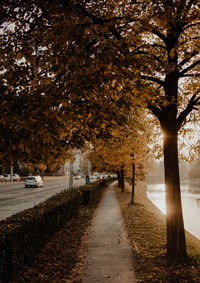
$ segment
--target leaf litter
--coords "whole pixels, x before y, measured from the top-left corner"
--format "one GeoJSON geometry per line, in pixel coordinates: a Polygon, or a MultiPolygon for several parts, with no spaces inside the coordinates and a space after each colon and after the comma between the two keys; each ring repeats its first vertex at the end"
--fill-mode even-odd
{"type": "Polygon", "coordinates": [[[145,184],[136,188],[135,199],[135,204],[130,206],[131,192],[131,186],[126,183],[126,192],[122,192],[118,189],[116,189],[117,196],[121,209],[122,214],[129,239],[131,245],[135,255],[134,267],[137,277],[138,282],[189,282],[187,283],[196,282],[200,282],[200,249],[199,251],[200,242],[193,238],[186,232],[188,257],[185,259],[179,259],[172,261],[169,260],[166,255],[166,238],[165,217],[147,198],[144,189],[145,184]]]}

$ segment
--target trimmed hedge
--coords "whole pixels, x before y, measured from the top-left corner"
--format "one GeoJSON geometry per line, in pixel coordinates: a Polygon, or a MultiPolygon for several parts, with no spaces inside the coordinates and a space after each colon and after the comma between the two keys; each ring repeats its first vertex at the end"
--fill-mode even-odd
{"type": "Polygon", "coordinates": [[[76,214],[82,205],[88,205],[93,203],[99,201],[102,193],[102,188],[105,188],[106,183],[111,180],[102,180],[74,189],[63,191],[43,202],[29,209],[25,210],[10,217],[5,220],[0,221],[0,276],[1,282],[8,282],[14,278],[14,275],[17,271],[22,270],[25,263],[31,263],[37,256],[41,248],[55,232],[62,228],[66,221],[70,219],[72,215],[76,214]]]}

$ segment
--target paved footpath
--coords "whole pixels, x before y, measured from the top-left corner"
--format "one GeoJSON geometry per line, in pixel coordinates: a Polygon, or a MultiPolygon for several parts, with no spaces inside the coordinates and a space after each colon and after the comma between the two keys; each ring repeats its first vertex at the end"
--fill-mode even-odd
{"type": "Polygon", "coordinates": [[[104,195],[99,207],[97,208],[96,215],[93,220],[90,228],[86,244],[86,253],[84,257],[85,259],[83,271],[82,282],[85,283],[106,282],[113,283],[128,283],[137,282],[135,277],[134,270],[133,253],[130,246],[129,246],[119,206],[114,189],[115,183],[109,186],[104,195]]]}

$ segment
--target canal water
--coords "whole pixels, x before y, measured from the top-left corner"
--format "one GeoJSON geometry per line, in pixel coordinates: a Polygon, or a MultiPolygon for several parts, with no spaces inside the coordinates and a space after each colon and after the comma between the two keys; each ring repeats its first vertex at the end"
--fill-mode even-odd
{"type": "MultiPolygon", "coordinates": [[[[200,240],[200,179],[196,179],[194,180],[181,182],[181,189],[182,205],[184,221],[185,229],[193,235],[200,240]]],[[[148,183],[147,186],[147,196],[165,215],[166,213],[165,200],[165,187],[164,183],[148,183]]]]}

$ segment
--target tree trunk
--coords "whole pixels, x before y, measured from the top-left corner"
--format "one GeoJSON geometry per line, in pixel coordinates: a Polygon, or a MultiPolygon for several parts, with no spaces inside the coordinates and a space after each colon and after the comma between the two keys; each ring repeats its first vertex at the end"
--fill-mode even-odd
{"type": "Polygon", "coordinates": [[[120,173],[121,177],[121,192],[124,192],[125,191],[124,178],[124,169],[121,169],[120,173]]]}
{"type": "Polygon", "coordinates": [[[134,200],[135,188],[135,163],[132,163],[132,184],[131,199],[131,204],[134,204],[134,200]]]}
{"type": "Polygon", "coordinates": [[[117,172],[118,183],[118,187],[121,188],[121,180],[120,171],[117,172]]]}
{"type": "Polygon", "coordinates": [[[167,132],[165,128],[164,139],[164,166],[165,170],[166,202],[166,217],[167,239],[167,255],[170,257],[186,256],[186,246],[184,224],[183,219],[181,199],[180,183],[178,161],[178,143],[177,139],[178,135],[177,130],[172,131],[168,131],[167,132]]]}

